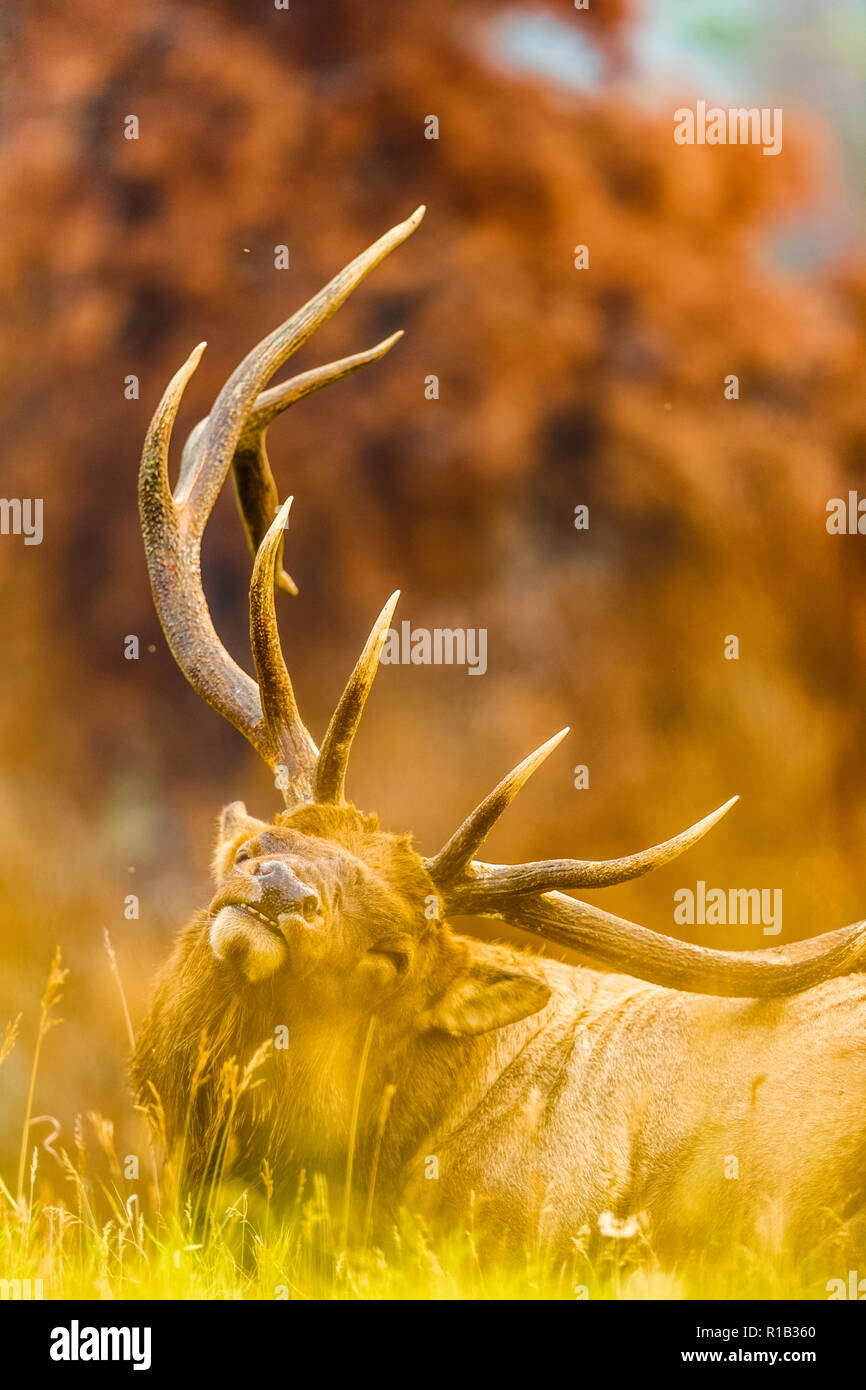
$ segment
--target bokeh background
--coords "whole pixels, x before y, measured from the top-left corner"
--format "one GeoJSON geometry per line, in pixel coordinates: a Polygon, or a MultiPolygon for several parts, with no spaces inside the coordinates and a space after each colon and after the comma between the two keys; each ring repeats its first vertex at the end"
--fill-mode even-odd
{"type": "MultiPolygon", "coordinates": [[[[218,807],[239,796],[263,816],[280,802],[246,742],[199,701],[173,666],[153,612],[137,524],[136,469],[144,428],[168,378],[200,338],[211,343],[186,399],[181,427],[191,427],[245,351],[381,232],[425,201],[427,220],[296,359],[298,369],[368,346],[401,326],[407,335],[386,361],[293,408],[270,432],[270,454],[282,493],[296,493],[288,564],[302,595],[278,600],[285,647],[307,723],[319,736],[376,611],[393,587],[414,626],[487,627],[490,667],[482,679],[457,668],[383,667],[352,760],[350,794],[431,853],[505,770],[566,722],[575,731],[494,832],[488,858],[609,857],[664,839],[739,791],[742,804],[686,861],[596,900],[660,930],[673,931],[672,892],[703,877],[710,885],[784,889],[784,935],[696,926],[691,939],[735,948],[788,942],[866,914],[866,540],[826,535],[826,501],[861,485],[866,423],[864,200],[866,19],[855,4],[605,3],[377,0],[293,0],[287,12],[264,0],[21,2],[3,12],[0,183],[2,495],[45,498],[44,544],[0,537],[0,1023],[21,1013],[21,1040],[0,1071],[0,1163],[17,1153],[42,985],[56,944],[69,969],[59,1027],[45,1039],[34,1113],[56,1115],[68,1147],[76,1114],[99,1110],[132,1135],[123,1011],[102,942],[109,929],[134,1018],[175,930],[208,895],[209,844],[218,807]],[[695,101],[784,107],[784,151],[674,145],[672,111],[695,101]],[[573,269],[575,244],[590,245],[590,270],[573,269]],[[273,247],[290,246],[291,270],[274,270],[273,247]],[[590,505],[590,531],[574,531],[576,504],[590,505]],[[726,634],[740,637],[740,661],[722,659],[726,634]],[[573,789],[574,765],[589,765],[590,789],[573,789]],[[124,920],[126,894],[140,896],[140,920],[124,920]],[[123,659],[127,634],[141,639],[140,661],[123,659]],[[126,115],[139,116],[140,140],[122,138],[126,115]],[[740,376],[740,400],[723,398],[727,374],[740,376]],[[424,378],[439,376],[440,400],[425,400],[424,378]],[[124,399],[127,375],[139,376],[140,400],[124,399]],[[439,141],[424,140],[427,115],[439,117],[439,141]]],[[[205,581],[219,633],[245,663],[248,556],[231,496],[222,498],[205,538],[205,581]]]]}

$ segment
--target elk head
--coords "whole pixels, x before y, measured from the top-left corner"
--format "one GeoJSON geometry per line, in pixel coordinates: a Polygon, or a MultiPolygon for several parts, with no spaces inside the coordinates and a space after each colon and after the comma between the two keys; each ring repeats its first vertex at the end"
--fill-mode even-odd
{"type": "Polygon", "coordinates": [[[860,923],[791,947],[732,953],[707,949],[649,931],[568,896],[570,891],[622,883],[667,863],[697,842],[732,807],[736,797],[671,840],[611,861],[555,860],[508,866],[480,862],[475,855],[512,798],[566,735],[564,729],[526,758],[479,804],[438,854],[423,860],[406,837],[383,833],[374,817],[362,815],[344,798],[348,759],[399,594],[385,603],[341,696],[319,749],[302,721],[277,632],[274,590],[296,587],[282,569],[281,556],[291,497],[280,507],[265,450],[266,428],[279,413],[303,397],[384,356],[401,335],[396,334],[366,352],[311,370],[269,390],[266,384],[292,353],[336,310],[367,273],[417,228],[422,208],[363,252],[300,310],[253,349],[223,386],[207,418],[196,427],[184,448],[177,486],[171,491],[167,460],[171,431],[184,388],[200,360],[201,344],[171,381],[149,427],[140,472],[140,515],[154,600],[167,640],[180,668],[199,694],[243,733],[273,771],[286,805],[271,824],[254,819],[236,802],[223,813],[214,861],[217,891],[202,925],[202,944],[227,988],[239,993],[277,989],[298,1011],[388,1015],[415,1026],[452,1034],[481,1033],[536,1013],[547,1002],[548,988],[527,973],[478,964],[445,922],[456,915],[491,915],[604,965],[667,986],[709,994],[755,996],[791,993],[862,965],[865,927],[860,923]],[[230,468],[255,556],[250,589],[250,638],[257,680],[236,665],[215,632],[200,581],[200,545],[207,520],[230,468]]]}

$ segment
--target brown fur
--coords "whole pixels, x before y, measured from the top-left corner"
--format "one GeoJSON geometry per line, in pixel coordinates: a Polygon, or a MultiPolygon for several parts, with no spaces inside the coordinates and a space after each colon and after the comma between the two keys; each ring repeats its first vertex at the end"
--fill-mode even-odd
{"type": "Polygon", "coordinates": [[[559,1244],[632,1217],[660,1248],[680,1250],[739,1228],[746,1234],[803,1236],[822,1224],[827,1212],[862,1221],[866,1075],[866,978],[856,974],[777,1002],[722,999],[685,994],[463,938],[424,913],[436,890],[408,838],[389,835],[352,807],[302,806],[267,827],[234,805],[225,815],[215,854],[216,898],[185,927],[160,978],[134,1055],[134,1080],[143,1101],[159,1093],[171,1146],[182,1148],[185,1171],[193,1178],[206,1172],[228,1112],[220,1099],[222,1069],[235,1058],[242,1067],[266,1044],[257,1084],[239,1095],[231,1119],[230,1169],[249,1180],[267,1158],[279,1188],[293,1191],[301,1169],[321,1171],[337,1189],[345,1177],[352,1109],[371,1016],[375,1020],[361,1092],[354,1169],[358,1190],[366,1193],[386,1089],[394,1087],[379,1159],[377,1190],[383,1212],[405,1203],[442,1224],[464,1223],[471,1207],[489,1230],[517,1244],[542,1236],[559,1244]],[[215,958],[208,932],[220,902],[250,888],[249,870],[232,862],[239,848],[284,857],[323,899],[323,936],[264,980],[250,985],[236,961],[215,958]],[[274,1029],[289,1027],[288,1049],[273,1048],[274,1029]]]}

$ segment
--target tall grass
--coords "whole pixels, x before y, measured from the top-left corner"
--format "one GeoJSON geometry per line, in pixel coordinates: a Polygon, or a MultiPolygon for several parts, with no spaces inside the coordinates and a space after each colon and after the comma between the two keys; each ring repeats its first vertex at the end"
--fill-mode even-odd
{"type": "MultiPolygon", "coordinates": [[[[445,1240],[434,1240],[421,1221],[404,1212],[380,1246],[369,1243],[375,1174],[365,1199],[361,1244],[350,1246],[346,1199],[334,1203],[321,1175],[302,1176],[292,1203],[273,1206],[273,1175],[265,1161],[254,1190],[224,1179],[225,1143],[213,1154],[212,1177],[189,1189],[179,1181],[177,1162],[134,1176],[115,1151],[113,1122],[94,1111],[75,1127],[72,1154],[57,1144],[58,1130],[34,1145],[32,1125],[42,1042],[53,1025],[66,973],[56,953],[43,996],[24,1112],[15,1190],[0,1176],[0,1279],[42,1280],[43,1297],[75,1299],[441,1299],[826,1298],[826,1290],[788,1257],[737,1247],[722,1261],[696,1250],[672,1269],[662,1267],[645,1241],[609,1239],[591,1262],[586,1255],[586,1231],[576,1235],[570,1254],[539,1245],[510,1262],[486,1260],[468,1211],[464,1228],[445,1240]]],[[[258,1054],[245,1068],[225,1067],[221,1080],[224,1115],[230,1120],[262,1061],[258,1054]]],[[[17,1019],[0,1032],[0,1066],[18,1042],[17,1019]]],[[[162,1108],[155,1094],[148,1107],[150,1124],[159,1133],[162,1108]]],[[[352,1145],[350,1141],[346,1173],[351,1187],[352,1145]]],[[[380,1131],[387,1120],[388,1096],[383,1104],[380,1131]]]]}

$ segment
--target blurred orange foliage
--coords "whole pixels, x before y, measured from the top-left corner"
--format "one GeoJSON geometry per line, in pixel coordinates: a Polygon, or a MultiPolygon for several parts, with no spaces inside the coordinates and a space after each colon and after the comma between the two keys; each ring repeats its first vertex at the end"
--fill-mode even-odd
{"type": "MultiPolygon", "coordinates": [[[[689,862],[605,898],[605,904],[671,931],[671,887],[699,878],[786,889],[786,939],[835,925],[864,907],[866,567],[858,540],[825,534],[825,502],[855,486],[866,433],[866,267],[861,259],[824,276],[782,271],[768,250],[775,230],[821,194],[827,135],[791,112],[783,154],[769,161],[755,148],[676,147],[668,108],[637,109],[626,89],[628,6],[596,4],[564,22],[590,26],[608,75],[592,93],[567,92],[491,57],[488,26],[507,4],[294,3],[288,12],[229,0],[153,0],[145,7],[79,0],[72,6],[27,4],[10,16],[0,156],[4,495],[45,497],[44,545],[0,544],[4,862],[0,864],[1,1020],[35,998],[56,940],[70,963],[71,1046],[43,1106],[63,1106],[84,1055],[93,1058],[98,1103],[119,1083],[124,1034],[113,1002],[108,1054],[94,1006],[113,989],[100,943],[108,924],[137,1000],[171,930],[203,893],[208,827],[220,803],[244,794],[260,815],[277,802],[247,745],[188,691],[167,653],[152,610],[137,527],[135,480],[140,439],[163,385],[199,338],[211,343],[184,407],[189,429],[241,355],[367,243],[423,200],[430,210],[421,231],[366,284],[298,360],[299,367],[361,349],[403,326],[407,336],[385,362],[304,403],[273,429],[270,454],[283,493],[296,493],[287,563],[302,596],[279,600],[284,642],[307,723],[320,734],[373,615],[395,586],[414,625],[487,627],[490,657],[484,682],[455,669],[391,668],[381,674],[352,769],[351,792],[394,828],[411,825],[430,852],[506,768],[566,721],[576,728],[566,755],[532,785],[490,845],[490,858],[620,854],[668,836],[738,791],[744,804],[689,862]],[[141,920],[124,921],[123,896],[140,893],[141,920]],[[572,765],[590,766],[590,791],[573,790],[572,765]],[[123,660],[123,637],[140,635],[141,660],[123,660]],[[576,504],[590,505],[590,531],[573,529],[576,504]],[[740,636],[740,661],[722,659],[728,633],[740,636]],[[573,269],[577,243],[590,246],[590,270],[573,269]],[[290,247],[291,269],[273,268],[277,244],[290,247]],[[727,374],[739,375],[740,400],[723,398],[727,374]],[[138,115],[140,139],[122,138],[126,115],[138,115]],[[424,378],[439,376],[440,400],[425,400],[424,378]],[[439,116],[439,140],[424,140],[427,114],[439,116]],[[140,378],[140,400],[124,399],[127,375],[140,378]]],[[[217,628],[244,660],[249,557],[229,498],[221,501],[206,540],[205,575],[217,628]]],[[[706,944],[768,944],[719,929],[706,944]]]]}

